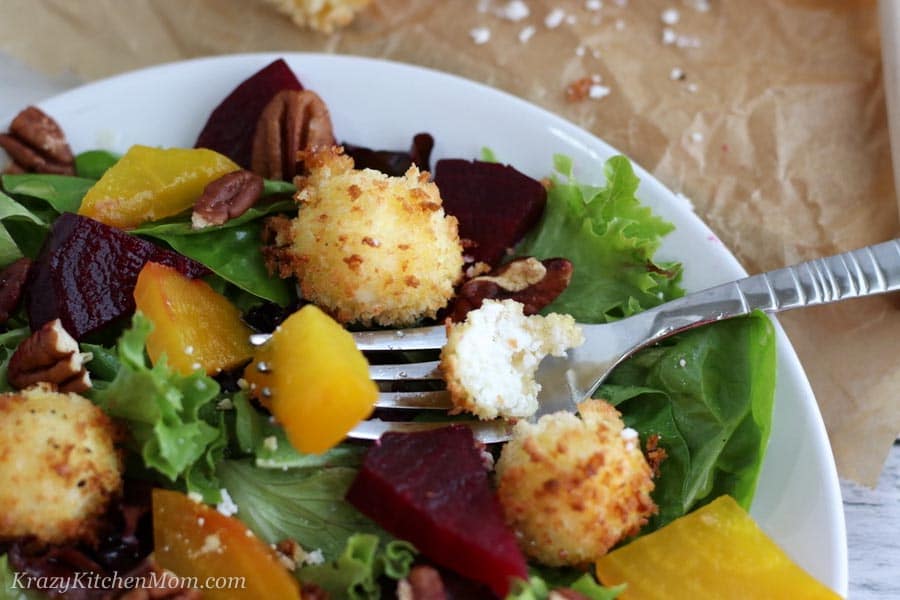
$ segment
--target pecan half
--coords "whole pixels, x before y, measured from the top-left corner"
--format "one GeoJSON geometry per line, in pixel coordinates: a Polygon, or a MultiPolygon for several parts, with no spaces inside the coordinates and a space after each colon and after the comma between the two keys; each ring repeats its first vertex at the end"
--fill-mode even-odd
{"type": "Polygon", "coordinates": [[[77,341],[66,332],[58,318],[45,324],[21,343],[11,357],[9,362],[7,377],[11,386],[17,389],[22,389],[41,382],[51,384],[61,392],[83,392],[91,388],[90,376],[84,365],[92,356],[88,353],[80,353],[77,341]]]}
{"type": "Polygon", "coordinates": [[[74,175],[74,158],[63,131],[56,121],[35,106],[29,106],[18,114],[11,123],[9,133],[0,135],[0,145],[9,155],[14,163],[7,169],[11,172],[26,172],[74,175]]]}
{"type": "Polygon", "coordinates": [[[298,152],[334,145],[335,141],[329,112],[323,100],[312,91],[283,90],[276,95],[263,110],[257,123],[252,146],[251,167],[254,172],[267,179],[290,180],[303,170],[298,167],[298,152]]]}
{"type": "Polygon", "coordinates": [[[208,184],[194,205],[192,216],[192,228],[197,229],[215,225],[221,225],[231,219],[238,217],[254,205],[262,196],[264,185],[263,178],[249,170],[239,170],[225,175],[208,184]]]}
{"type": "Polygon", "coordinates": [[[540,261],[532,257],[516,259],[503,265],[487,275],[476,277],[465,282],[459,289],[448,310],[448,318],[455,322],[462,322],[469,311],[479,308],[485,299],[510,299],[520,302],[524,305],[523,311],[525,315],[535,314],[548,305],[565,290],[571,279],[573,264],[566,259],[554,258],[540,261]]]}
{"type": "Polygon", "coordinates": [[[9,319],[11,314],[17,307],[21,298],[28,273],[32,261],[24,257],[15,261],[4,269],[0,274],[0,324],[5,324],[9,319]]]}
{"type": "Polygon", "coordinates": [[[437,570],[427,565],[420,565],[413,568],[406,579],[399,581],[397,595],[398,600],[446,600],[447,596],[441,577],[437,570]]]}

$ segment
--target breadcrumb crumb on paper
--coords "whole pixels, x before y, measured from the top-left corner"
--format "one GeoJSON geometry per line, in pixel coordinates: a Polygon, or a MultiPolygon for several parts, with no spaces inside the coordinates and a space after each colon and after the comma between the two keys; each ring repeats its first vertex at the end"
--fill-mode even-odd
{"type": "Polygon", "coordinates": [[[336,29],[349,25],[357,14],[370,4],[372,0],[264,0],[268,3],[276,7],[279,11],[288,16],[300,27],[307,27],[323,33],[331,33],[336,29]]]}
{"type": "Polygon", "coordinates": [[[657,509],[650,495],[654,487],[652,472],[637,442],[637,433],[625,427],[617,410],[605,401],[593,399],[579,404],[580,417],[566,411],[543,416],[535,425],[524,420],[516,424],[511,441],[504,446],[496,466],[498,496],[507,521],[516,533],[523,551],[532,558],[548,566],[576,566],[593,563],[619,541],[638,532],[657,509]]]}
{"type": "Polygon", "coordinates": [[[448,340],[441,354],[441,366],[456,412],[469,411],[483,419],[491,419],[499,416],[507,418],[524,418],[534,415],[538,408],[538,395],[542,386],[535,380],[535,374],[542,359],[548,355],[563,356],[567,350],[584,343],[583,333],[571,316],[558,314],[524,316],[522,304],[511,300],[485,300],[481,307],[468,313],[464,322],[448,325],[448,340]]]}

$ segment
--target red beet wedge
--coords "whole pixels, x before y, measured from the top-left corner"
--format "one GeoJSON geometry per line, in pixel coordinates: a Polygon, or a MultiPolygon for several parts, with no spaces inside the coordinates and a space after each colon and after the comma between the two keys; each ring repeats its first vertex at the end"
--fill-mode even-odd
{"type": "Polygon", "coordinates": [[[251,165],[252,141],[259,116],[265,107],[277,93],[283,90],[303,90],[302,85],[283,59],[278,59],[251,76],[232,91],[213,111],[195,143],[195,147],[211,149],[228,157],[244,168],[249,169],[251,165]]]}
{"type": "Polygon", "coordinates": [[[527,580],[527,566],[513,533],[506,527],[501,510],[470,429],[458,425],[419,433],[387,433],[367,452],[362,468],[348,491],[347,500],[390,533],[411,543],[429,559],[470,579],[487,584],[498,597],[506,597],[514,578],[527,580]]]}
{"type": "Polygon", "coordinates": [[[31,328],[35,330],[48,321],[59,318],[67,332],[79,340],[120,318],[130,316],[135,308],[133,291],[139,273],[145,262],[152,261],[172,267],[190,277],[198,277],[210,273],[205,266],[172,251],[89,218],[66,212],[55,221],[51,230],[30,270],[26,287],[26,306],[31,328]]]}
{"type": "Polygon", "coordinates": [[[543,213],[546,203],[546,191],[541,183],[509,166],[495,163],[457,159],[444,159],[437,162],[435,170],[435,182],[440,190],[445,211],[458,219],[460,237],[474,242],[474,246],[467,248],[466,253],[476,261],[483,261],[495,267],[505,255],[507,249],[515,246],[530,229],[535,226],[543,213]]]}

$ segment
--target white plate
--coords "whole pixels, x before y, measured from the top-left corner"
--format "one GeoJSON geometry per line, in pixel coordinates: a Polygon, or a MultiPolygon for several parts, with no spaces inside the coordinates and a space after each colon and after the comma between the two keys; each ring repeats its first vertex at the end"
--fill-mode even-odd
{"type": "MultiPolygon", "coordinates": [[[[577,176],[587,182],[602,182],[601,163],[617,151],[601,140],[557,116],[508,94],[450,75],[406,65],[356,57],[292,54],[253,54],[202,59],[149,68],[90,84],[40,103],[41,107],[60,122],[75,152],[101,147],[123,153],[132,143],[171,146],[191,146],[213,107],[246,77],[278,57],[284,57],[305,86],[318,92],[329,106],[339,139],[381,148],[407,149],[413,134],[426,130],[436,137],[435,157],[477,157],[483,145],[491,147],[501,159],[538,178],[550,174],[552,154],[562,152],[574,158],[577,176]]],[[[777,326],[778,374],[774,420],[769,447],[752,513],[762,527],[806,570],[841,594],[847,593],[847,555],[842,503],[833,458],[816,402],[799,361],[783,331],[777,326]]],[[[684,202],[638,166],[641,183],[639,198],[678,227],[664,242],[660,258],[682,260],[686,265],[684,284],[689,291],[745,276],[745,270],[684,202]]]]}

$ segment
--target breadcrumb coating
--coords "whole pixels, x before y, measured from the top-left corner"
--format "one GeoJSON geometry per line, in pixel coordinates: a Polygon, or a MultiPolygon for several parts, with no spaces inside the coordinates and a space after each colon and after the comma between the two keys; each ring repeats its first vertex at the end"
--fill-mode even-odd
{"type": "Polygon", "coordinates": [[[59,393],[38,385],[18,393],[0,394],[0,490],[0,539],[33,536],[44,543],[60,543],[76,540],[91,540],[97,519],[105,510],[111,498],[119,494],[122,485],[120,456],[114,446],[115,428],[108,416],[90,401],[74,393],[59,393]]]}
{"type": "Polygon", "coordinates": [[[356,14],[370,4],[372,0],[266,0],[270,4],[276,6],[281,12],[291,17],[295,24],[325,33],[331,33],[336,29],[348,25],[354,18],[356,14]]]}
{"type": "Polygon", "coordinates": [[[650,469],[641,451],[636,432],[625,428],[617,410],[603,400],[588,400],[579,405],[580,417],[566,412],[545,415],[535,424],[523,421],[515,426],[512,440],[504,446],[496,466],[498,494],[507,521],[516,532],[523,550],[529,556],[547,566],[582,565],[593,563],[619,541],[638,532],[657,509],[650,495],[654,487],[650,469]]]}
{"type": "Polygon", "coordinates": [[[340,322],[400,327],[410,325],[423,318],[433,318],[454,294],[454,286],[462,277],[463,256],[456,217],[445,215],[439,191],[426,174],[413,165],[403,177],[391,177],[371,169],[355,170],[352,158],[342,154],[341,148],[328,148],[305,154],[305,162],[310,174],[297,180],[299,190],[296,196],[300,209],[295,219],[271,219],[268,223],[270,245],[263,250],[270,268],[278,271],[281,276],[296,276],[304,298],[320,306],[340,322]]]}
{"type": "Polygon", "coordinates": [[[539,407],[538,398],[541,386],[535,379],[535,374],[542,359],[548,355],[563,356],[567,349],[581,345],[584,340],[583,333],[570,315],[554,314],[525,316],[522,304],[513,300],[485,300],[480,308],[467,313],[465,322],[447,325],[448,340],[441,353],[441,368],[456,412],[469,411],[483,419],[491,419],[499,416],[507,418],[524,418],[534,415],[539,407]]]}

